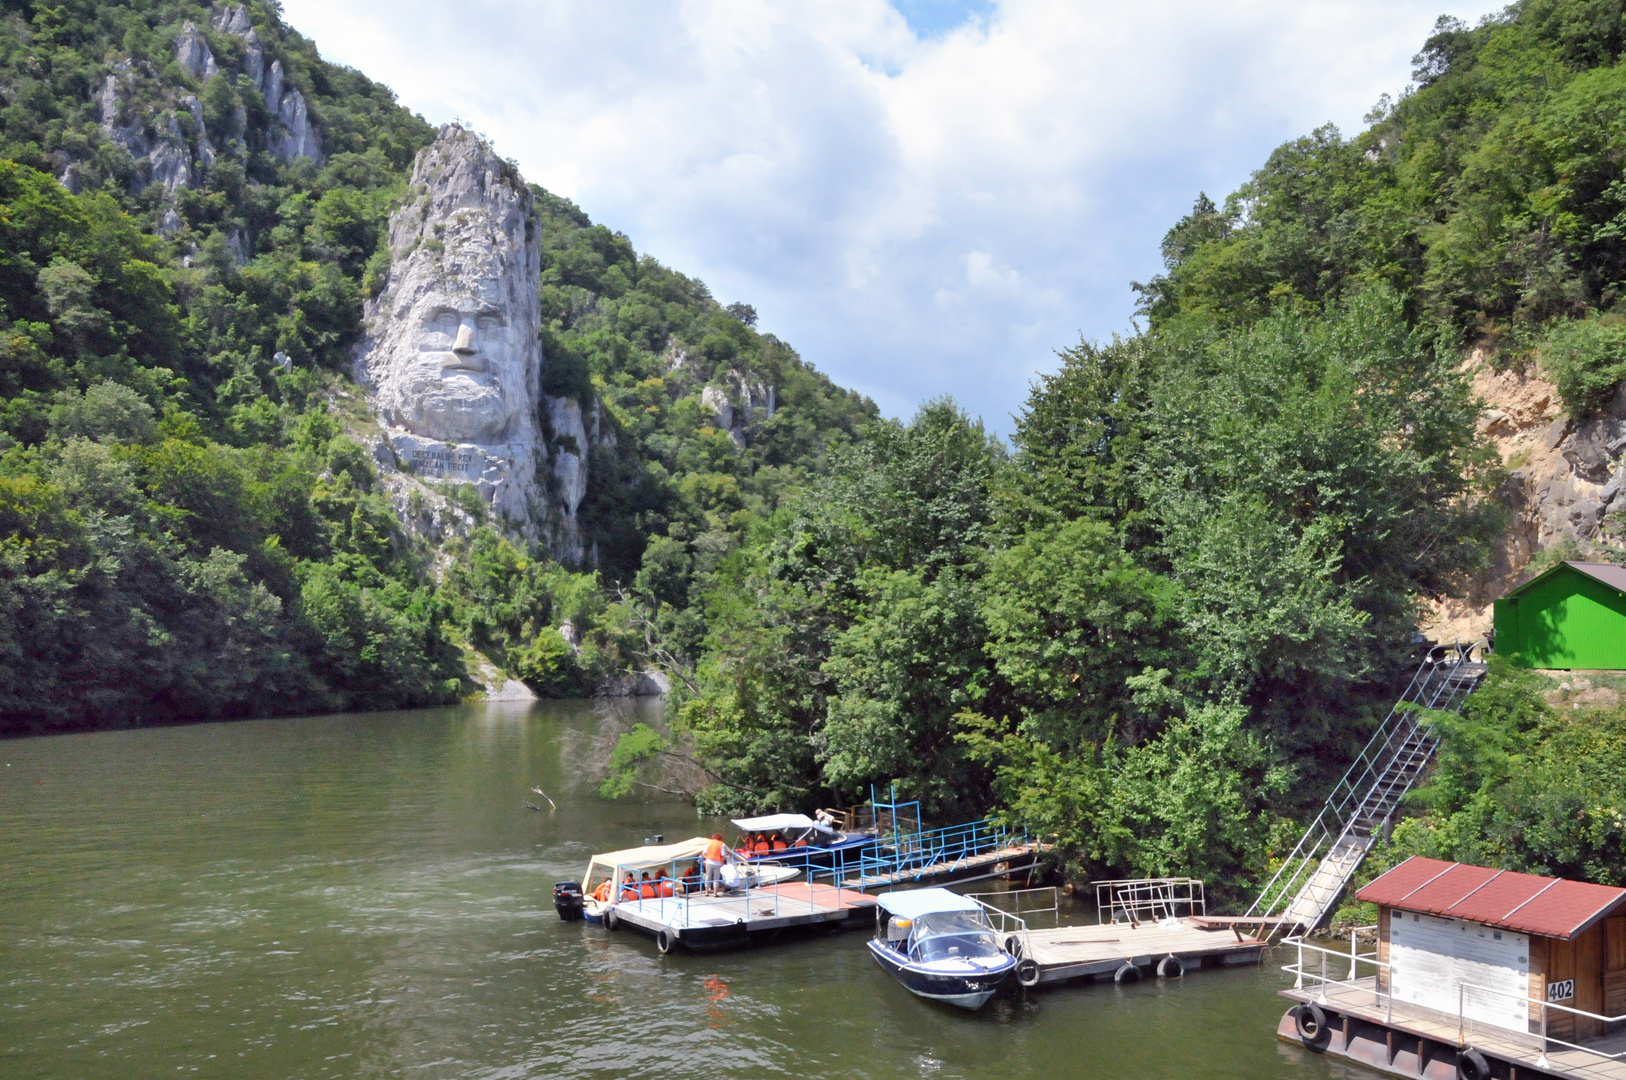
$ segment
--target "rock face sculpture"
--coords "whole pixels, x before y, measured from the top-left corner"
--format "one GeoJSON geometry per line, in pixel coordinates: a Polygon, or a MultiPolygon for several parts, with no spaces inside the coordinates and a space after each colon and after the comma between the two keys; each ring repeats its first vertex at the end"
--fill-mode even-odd
{"type": "Polygon", "coordinates": [[[390,217],[391,267],[386,288],[367,308],[368,333],[356,353],[355,374],[369,393],[394,455],[405,469],[427,479],[473,484],[497,516],[522,535],[540,540],[550,506],[538,485],[540,381],[540,235],[530,193],[516,172],[471,131],[448,124],[415,161],[408,201],[390,217]]]}

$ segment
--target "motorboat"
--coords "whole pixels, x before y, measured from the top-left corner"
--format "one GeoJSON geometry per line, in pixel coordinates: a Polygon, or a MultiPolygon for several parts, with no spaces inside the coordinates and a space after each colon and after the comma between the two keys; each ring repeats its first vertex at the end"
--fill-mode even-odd
{"type": "Polygon", "coordinates": [[[1016,967],[1019,960],[1002,949],[996,931],[979,903],[941,887],[884,892],[876,898],[882,914],[876,937],[867,944],[879,964],[915,995],[972,1010],[980,1009],[1016,967]]]}
{"type": "Polygon", "coordinates": [[[838,859],[854,860],[861,849],[876,844],[875,831],[840,831],[829,822],[794,813],[780,813],[747,818],[730,819],[742,837],[735,851],[743,858],[754,863],[781,863],[806,866],[828,866],[838,859]]]}
{"type": "MultiPolygon", "coordinates": [[[[555,883],[553,893],[555,910],[564,921],[584,920],[593,923],[603,922],[605,914],[619,903],[631,900],[677,897],[699,892],[702,886],[702,856],[710,840],[704,837],[696,837],[673,844],[648,845],[593,855],[581,880],[555,883]]],[[[735,858],[723,866],[723,885],[731,890],[743,890],[790,880],[801,874],[797,868],[774,865],[754,865],[735,858]]]]}

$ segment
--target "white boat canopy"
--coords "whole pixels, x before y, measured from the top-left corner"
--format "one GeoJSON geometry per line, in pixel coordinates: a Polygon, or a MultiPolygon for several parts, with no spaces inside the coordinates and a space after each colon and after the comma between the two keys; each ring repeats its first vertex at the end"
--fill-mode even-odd
{"type": "Polygon", "coordinates": [[[732,823],[741,830],[751,832],[796,829],[816,829],[831,834],[834,830],[802,814],[782,813],[749,818],[731,819],[732,823]]]}
{"type": "Polygon", "coordinates": [[[617,867],[633,871],[649,870],[693,859],[702,854],[710,840],[703,837],[696,837],[674,844],[650,845],[593,855],[582,881],[585,890],[593,883],[595,870],[605,878],[614,875],[617,867]]]}
{"type": "Polygon", "coordinates": [[[948,912],[982,912],[982,907],[976,901],[942,888],[922,888],[881,893],[876,898],[878,904],[889,913],[902,919],[915,919],[927,915],[948,912]]]}

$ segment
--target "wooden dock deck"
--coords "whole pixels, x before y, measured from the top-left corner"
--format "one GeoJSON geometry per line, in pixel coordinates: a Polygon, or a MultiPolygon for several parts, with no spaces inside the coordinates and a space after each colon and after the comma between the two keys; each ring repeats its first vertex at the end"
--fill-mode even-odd
{"type": "MultiPolygon", "coordinates": [[[[1626,1055],[1626,1035],[1585,1042],[1599,1054],[1552,1043],[1543,1054],[1540,1036],[1522,1034],[1477,1021],[1460,1028],[1457,1017],[1391,999],[1377,990],[1374,976],[1316,987],[1281,991],[1281,996],[1297,1002],[1318,1004],[1330,1021],[1322,1045],[1311,1049],[1344,1057],[1382,1072],[1429,1080],[1455,1080],[1459,1050],[1470,1046],[1489,1058],[1493,1076],[1524,1078],[1552,1077],[1567,1080],[1626,1080],[1626,1060],[1613,1060],[1600,1054],[1626,1055]]],[[[1303,1045],[1292,1009],[1279,1022],[1278,1036],[1281,1040],[1303,1045]]]]}
{"type": "Polygon", "coordinates": [[[800,882],[788,882],[719,897],[693,896],[626,901],[613,907],[616,922],[654,936],[663,952],[679,944],[691,949],[711,949],[744,946],[764,936],[775,936],[802,929],[874,926],[876,899],[855,889],[800,882]]]}
{"type": "Polygon", "coordinates": [[[1241,937],[1228,927],[1205,929],[1188,918],[1131,924],[1127,922],[1075,925],[1026,931],[1023,954],[1038,963],[1038,985],[1086,977],[1112,976],[1127,963],[1137,968],[1156,967],[1165,957],[1175,956],[1185,970],[1206,965],[1257,964],[1266,942],[1252,937],[1241,937]]]}
{"type": "Polygon", "coordinates": [[[1007,873],[1027,868],[1048,845],[1037,843],[1026,843],[1007,846],[979,854],[907,869],[891,874],[856,875],[842,880],[841,888],[866,890],[871,888],[909,886],[949,879],[961,879],[1007,873]]]}

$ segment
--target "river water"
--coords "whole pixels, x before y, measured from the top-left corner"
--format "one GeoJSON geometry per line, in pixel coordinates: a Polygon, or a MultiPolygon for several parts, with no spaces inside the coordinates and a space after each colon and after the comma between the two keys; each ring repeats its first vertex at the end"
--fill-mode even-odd
{"type": "Polygon", "coordinates": [[[588,703],[569,702],[214,724],[0,742],[0,1077],[8,1078],[603,1077],[1097,1077],[1290,1078],[1370,1075],[1275,1040],[1284,978],[1275,966],[1199,972],[1178,982],[1080,986],[998,997],[975,1016],[915,1000],[872,963],[861,931],[737,953],[660,956],[646,937],[560,921],[551,908],[550,883],[579,876],[591,852],[638,844],[656,832],[676,840],[711,828],[679,800],[602,802],[585,776],[608,721],[588,703]],[[558,806],[540,813],[523,806],[537,783],[558,806]]]}

